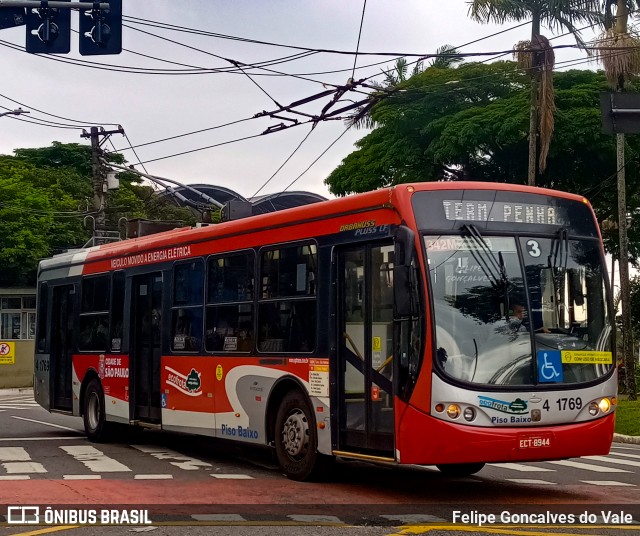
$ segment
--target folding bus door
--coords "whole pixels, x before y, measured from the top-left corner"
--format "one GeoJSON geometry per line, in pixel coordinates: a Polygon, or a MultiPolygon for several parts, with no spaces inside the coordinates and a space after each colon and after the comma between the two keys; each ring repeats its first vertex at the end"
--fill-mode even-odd
{"type": "Polygon", "coordinates": [[[162,276],[159,272],[134,277],[132,291],[133,308],[132,312],[131,369],[134,407],[132,419],[157,424],[161,419],[161,373],[162,301],[162,276]]]}
{"type": "Polygon", "coordinates": [[[338,295],[337,299],[338,337],[338,417],[339,427],[338,448],[342,451],[394,458],[394,427],[392,362],[393,334],[392,288],[393,244],[385,242],[346,248],[338,251],[338,295]]]}
{"type": "Polygon", "coordinates": [[[51,370],[50,374],[52,391],[51,396],[53,410],[72,411],[72,361],[74,325],[74,313],[75,289],[73,285],[65,285],[52,288],[53,293],[51,325],[51,370]]]}

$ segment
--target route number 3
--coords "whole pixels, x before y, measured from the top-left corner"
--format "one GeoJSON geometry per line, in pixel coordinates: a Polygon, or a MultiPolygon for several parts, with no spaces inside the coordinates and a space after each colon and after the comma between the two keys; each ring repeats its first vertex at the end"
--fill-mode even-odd
{"type": "Polygon", "coordinates": [[[540,256],[541,252],[538,241],[536,240],[530,240],[526,243],[527,247],[527,251],[530,256],[536,258],[540,256]]]}

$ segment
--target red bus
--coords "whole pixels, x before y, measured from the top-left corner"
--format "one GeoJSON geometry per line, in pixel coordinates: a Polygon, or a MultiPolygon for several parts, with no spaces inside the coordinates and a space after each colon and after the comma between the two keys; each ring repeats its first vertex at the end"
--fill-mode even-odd
{"type": "Polygon", "coordinates": [[[102,442],[118,424],[198,434],[273,447],[283,471],[292,479],[309,479],[323,463],[336,457],[400,464],[434,464],[449,474],[473,474],[487,462],[538,461],[608,453],[613,435],[617,388],[612,345],[613,310],[599,229],[589,202],[580,196],[544,189],[502,184],[453,182],[408,184],[201,228],[187,228],[70,252],[42,261],[39,267],[34,397],[46,410],[83,417],[87,437],[102,442]]]}

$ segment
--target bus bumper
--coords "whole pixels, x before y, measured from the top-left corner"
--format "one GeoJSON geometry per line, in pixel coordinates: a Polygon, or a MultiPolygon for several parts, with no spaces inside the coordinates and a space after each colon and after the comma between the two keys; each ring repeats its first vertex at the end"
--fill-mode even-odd
{"type": "Polygon", "coordinates": [[[467,426],[436,419],[409,406],[403,416],[398,428],[398,439],[396,443],[398,462],[405,464],[434,464],[494,462],[535,461],[553,460],[592,455],[605,455],[609,453],[614,431],[615,412],[592,421],[542,427],[483,427],[467,426]]]}

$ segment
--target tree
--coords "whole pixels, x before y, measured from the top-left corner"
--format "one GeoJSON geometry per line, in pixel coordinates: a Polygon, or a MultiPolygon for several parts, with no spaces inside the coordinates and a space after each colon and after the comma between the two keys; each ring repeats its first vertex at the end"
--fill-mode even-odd
{"type": "MultiPolygon", "coordinates": [[[[0,219],[3,223],[0,229],[0,286],[34,285],[38,260],[71,248],[83,246],[91,236],[91,231],[83,226],[86,218],[92,216],[91,148],[83,145],[53,142],[52,147],[17,149],[14,156],[0,156],[0,219]]],[[[106,209],[108,221],[113,229],[117,229],[121,218],[140,218],[181,221],[186,225],[195,224],[195,217],[189,210],[174,206],[169,199],[157,196],[152,188],[141,183],[140,178],[135,173],[122,173],[120,177],[120,189],[110,193],[106,209]]],[[[125,163],[124,156],[112,153],[108,158],[117,163],[125,163]]]]}
{"type": "MultiPolygon", "coordinates": [[[[371,112],[378,126],[357,142],[356,147],[324,181],[335,195],[366,191],[403,182],[466,179],[499,182],[524,183],[527,169],[528,79],[512,62],[497,62],[492,64],[472,63],[448,70],[428,69],[406,81],[395,94],[380,102],[371,112]]],[[[600,93],[607,88],[606,76],[586,69],[555,73],[557,115],[554,142],[550,147],[547,172],[539,185],[564,190],[588,196],[601,222],[616,216],[615,168],[616,146],[612,137],[602,133],[599,105],[600,93]]],[[[629,137],[627,171],[630,191],[629,206],[631,211],[640,206],[640,137],[629,137]]],[[[640,259],[640,225],[630,229],[629,253],[632,260],[640,259]]],[[[615,254],[617,250],[617,228],[602,229],[606,250],[615,254]]]]}
{"type": "MultiPolygon", "coordinates": [[[[357,108],[354,112],[346,121],[347,126],[352,127],[370,129],[374,127],[375,123],[370,112],[374,105],[387,95],[392,93],[409,78],[425,71],[424,62],[420,59],[414,63],[409,77],[407,75],[409,71],[409,64],[405,57],[397,58],[394,68],[384,71],[384,83],[373,82],[372,86],[376,88],[367,103],[357,108]]],[[[442,45],[436,51],[436,55],[427,67],[445,69],[463,61],[457,49],[451,45],[442,45]]]]}
{"type": "Polygon", "coordinates": [[[554,127],[554,105],[552,79],[552,72],[554,64],[553,50],[547,38],[540,34],[541,25],[545,24],[553,30],[558,29],[567,30],[575,36],[578,43],[582,44],[579,31],[575,24],[583,22],[596,23],[602,19],[599,13],[599,0],[471,0],[469,12],[472,18],[482,23],[495,22],[500,24],[510,21],[519,22],[532,19],[531,39],[517,44],[519,62],[530,74],[529,158],[528,165],[528,184],[535,185],[537,176],[537,165],[543,173],[546,167],[546,157],[554,127]]]}
{"type": "MultiPolygon", "coordinates": [[[[616,91],[624,91],[627,80],[640,72],[640,39],[629,30],[629,9],[640,5],[639,0],[605,0],[605,30],[599,42],[597,54],[604,66],[609,85],[616,91]],[[617,7],[614,18],[612,10],[613,6],[617,7]]],[[[631,325],[631,293],[629,275],[629,265],[627,223],[626,177],[625,134],[619,131],[616,135],[617,151],[617,180],[618,211],[620,288],[622,304],[622,324],[624,359],[627,373],[627,389],[630,400],[637,400],[635,377],[635,357],[633,353],[633,341],[631,325]]]]}

